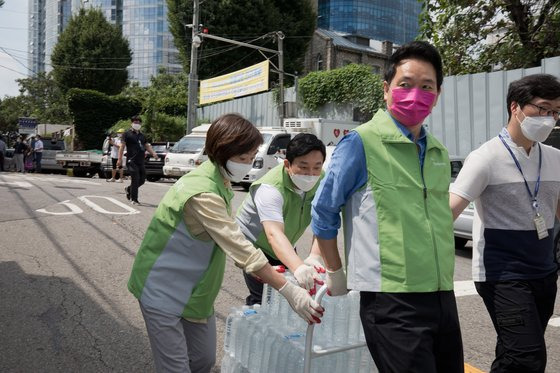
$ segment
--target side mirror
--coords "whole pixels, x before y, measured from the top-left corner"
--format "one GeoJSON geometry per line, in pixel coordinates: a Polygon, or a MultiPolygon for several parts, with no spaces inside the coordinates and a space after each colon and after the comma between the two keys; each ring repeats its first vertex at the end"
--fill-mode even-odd
{"type": "Polygon", "coordinates": [[[279,148],[275,145],[270,145],[268,151],[267,150],[267,155],[272,155],[277,153],[278,149],[279,148]]]}

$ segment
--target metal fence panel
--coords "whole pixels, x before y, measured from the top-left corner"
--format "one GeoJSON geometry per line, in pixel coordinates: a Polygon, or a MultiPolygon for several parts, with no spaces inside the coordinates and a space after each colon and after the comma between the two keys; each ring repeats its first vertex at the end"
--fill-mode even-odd
{"type": "MultiPolygon", "coordinates": [[[[524,76],[537,73],[547,73],[560,77],[560,56],[542,60],[540,67],[445,77],[442,91],[437,104],[432,113],[426,120],[426,128],[447,147],[450,154],[464,157],[485,142],[498,134],[502,127],[507,124],[508,118],[506,103],[507,90],[510,83],[524,76]]],[[[277,105],[274,100],[272,91],[204,107],[198,109],[197,117],[212,120],[226,112],[239,112],[257,126],[276,126],[280,125],[277,105]]],[[[298,108],[298,117],[320,117],[339,120],[352,120],[353,111],[351,106],[332,103],[324,106],[317,114],[298,108]]],[[[294,87],[286,89],[286,101],[296,101],[294,87]]]]}

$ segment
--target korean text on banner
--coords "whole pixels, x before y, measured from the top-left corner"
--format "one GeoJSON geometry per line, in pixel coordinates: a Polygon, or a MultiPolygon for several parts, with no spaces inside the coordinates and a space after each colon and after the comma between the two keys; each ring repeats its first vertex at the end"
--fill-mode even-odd
{"type": "Polygon", "coordinates": [[[234,98],[248,95],[268,90],[269,66],[269,61],[267,60],[262,62],[234,72],[213,78],[201,81],[200,86],[200,95],[199,104],[205,104],[234,98]]]}

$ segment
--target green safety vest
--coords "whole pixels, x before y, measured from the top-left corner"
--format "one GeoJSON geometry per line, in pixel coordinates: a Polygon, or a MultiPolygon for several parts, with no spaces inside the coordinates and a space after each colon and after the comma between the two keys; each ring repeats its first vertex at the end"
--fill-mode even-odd
{"type": "Polygon", "coordinates": [[[392,119],[384,110],[380,110],[370,121],[356,128],[364,146],[368,176],[366,185],[352,196],[345,207],[344,216],[349,286],[364,291],[401,292],[428,292],[453,289],[454,258],[455,257],[452,214],[449,205],[450,164],[447,149],[428,133],[423,171],[419,162],[417,145],[402,134],[392,119]]]}
{"type": "Polygon", "coordinates": [[[267,184],[274,187],[279,191],[283,198],[283,202],[282,215],[284,219],[284,233],[293,246],[304,232],[311,222],[311,203],[319,185],[319,181],[310,191],[304,193],[303,197],[295,191],[295,187],[290,177],[285,169],[284,165],[280,164],[272,169],[258,180],[252,183],[248,194],[238,212],[236,219],[246,237],[258,248],[274,259],[278,259],[268,241],[254,202],[254,196],[258,188],[263,184],[267,184]]]}
{"type": "Polygon", "coordinates": [[[232,190],[224,186],[224,180],[218,167],[210,161],[206,161],[197,168],[179,179],[164,196],[157,209],[148,228],[135,259],[127,289],[143,304],[171,314],[187,318],[200,319],[207,318],[213,314],[213,304],[221,286],[225,268],[225,254],[212,240],[206,241],[195,238],[189,231],[184,221],[184,205],[190,198],[201,193],[214,193],[223,198],[229,213],[231,209],[232,190]]]}

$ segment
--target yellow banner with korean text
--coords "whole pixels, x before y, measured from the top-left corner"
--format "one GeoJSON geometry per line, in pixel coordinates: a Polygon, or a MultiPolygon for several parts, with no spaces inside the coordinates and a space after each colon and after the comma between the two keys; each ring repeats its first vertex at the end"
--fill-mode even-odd
{"type": "Polygon", "coordinates": [[[248,95],[268,90],[269,70],[269,61],[267,60],[262,62],[240,70],[213,78],[200,81],[200,90],[199,103],[200,105],[234,98],[248,95]]]}

